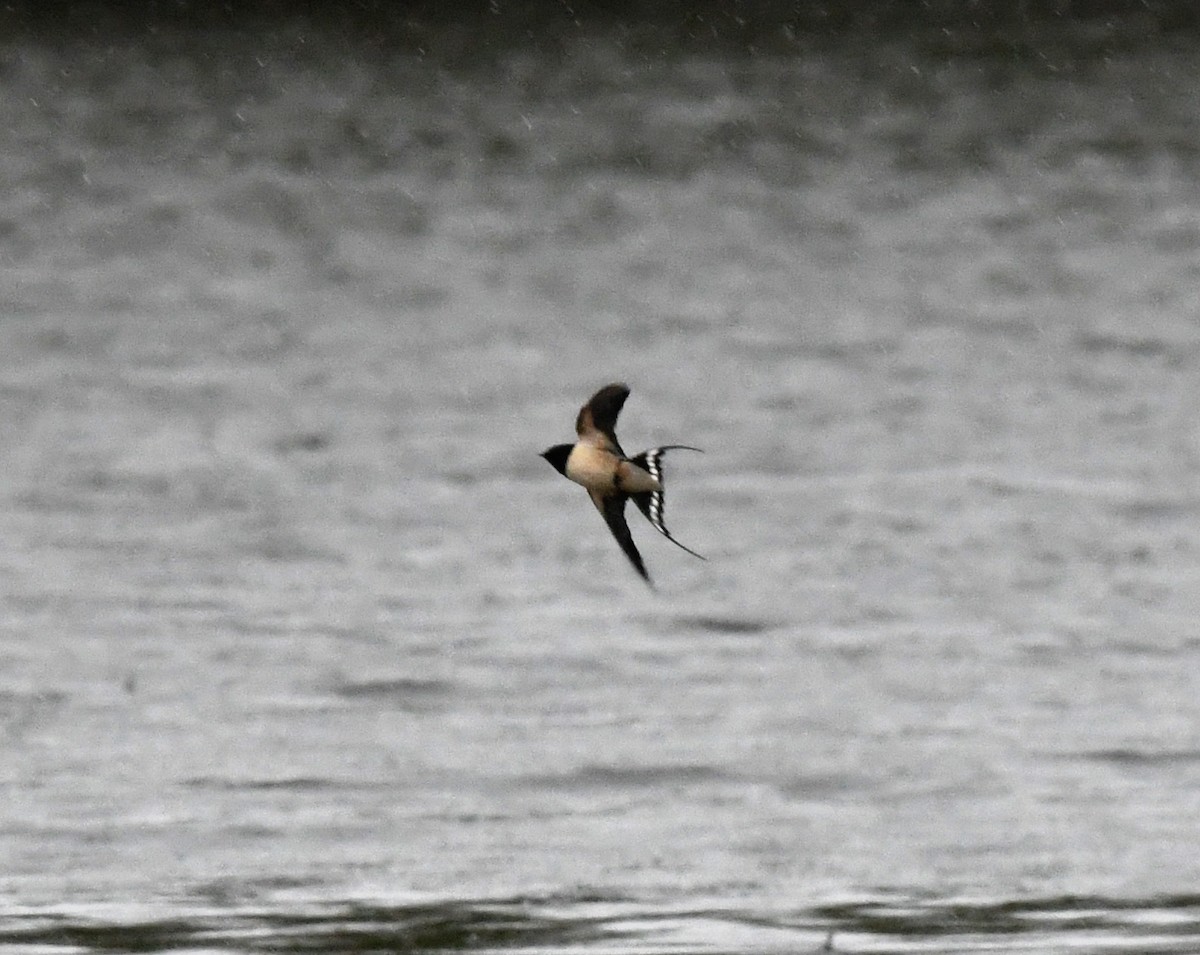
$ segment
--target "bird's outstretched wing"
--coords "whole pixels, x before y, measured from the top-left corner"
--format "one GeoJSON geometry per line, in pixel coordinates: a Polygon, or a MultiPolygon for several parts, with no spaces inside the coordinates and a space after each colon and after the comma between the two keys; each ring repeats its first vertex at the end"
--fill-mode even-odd
{"type": "Polygon", "coordinates": [[[620,412],[630,392],[629,388],[621,383],[613,383],[601,389],[581,408],[576,421],[576,431],[580,441],[594,445],[624,456],[615,433],[615,425],[620,412]]]}
{"type": "Polygon", "coordinates": [[[653,586],[641,556],[634,542],[626,521],[624,513],[627,496],[622,494],[602,495],[590,490],[588,494],[604,518],[615,539],[640,576],[653,586]]]}
{"type": "Polygon", "coordinates": [[[634,456],[631,461],[648,472],[663,489],[655,491],[631,495],[636,504],[653,526],[664,536],[682,549],[702,560],[706,558],[681,543],[672,536],[665,525],[664,513],[665,509],[665,485],[662,464],[662,459],[666,451],[677,449],[691,450],[702,453],[700,449],[688,446],[676,445],[669,445],[651,449],[634,456]]]}

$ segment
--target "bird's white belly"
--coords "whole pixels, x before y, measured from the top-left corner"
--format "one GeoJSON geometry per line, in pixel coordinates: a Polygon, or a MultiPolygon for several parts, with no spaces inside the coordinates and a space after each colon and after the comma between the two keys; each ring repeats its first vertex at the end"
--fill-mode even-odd
{"type": "Polygon", "coordinates": [[[617,491],[629,494],[662,490],[661,484],[644,470],[608,451],[585,444],[578,444],[573,449],[567,460],[565,473],[568,478],[591,491],[607,494],[617,491]]]}
{"type": "Polygon", "coordinates": [[[565,474],[568,478],[590,490],[605,493],[612,492],[615,488],[616,472],[619,459],[610,452],[584,444],[578,444],[572,450],[566,463],[565,474]]]}

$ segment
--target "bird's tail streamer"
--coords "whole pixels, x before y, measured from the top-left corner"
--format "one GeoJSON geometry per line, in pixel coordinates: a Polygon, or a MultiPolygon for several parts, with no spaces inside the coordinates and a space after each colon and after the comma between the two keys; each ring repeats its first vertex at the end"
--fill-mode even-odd
{"type": "Polygon", "coordinates": [[[656,530],[677,546],[700,559],[705,558],[673,537],[665,525],[664,516],[665,505],[665,484],[662,465],[662,459],[668,450],[689,450],[703,453],[701,449],[682,445],[668,445],[647,450],[631,458],[631,462],[647,471],[664,489],[659,491],[648,492],[631,495],[632,499],[656,530]]]}

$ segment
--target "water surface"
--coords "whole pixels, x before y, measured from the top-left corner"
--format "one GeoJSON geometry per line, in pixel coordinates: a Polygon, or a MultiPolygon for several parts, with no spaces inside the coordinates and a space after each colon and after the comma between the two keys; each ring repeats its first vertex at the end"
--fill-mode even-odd
{"type": "Polygon", "coordinates": [[[1200,949],[1200,475],[1195,254],[1200,231],[1200,126],[1194,44],[1048,45],[1032,58],[909,37],[869,45],[844,37],[750,52],[700,44],[667,48],[610,25],[476,59],[449,56],[452,40],[355,46],[286,26],[267,35],[4,44],[1,363],[0,946],[33,951],[348,951],[377,950],[1186,952],[1200,949]],[[536,453],[569,437],[578,404],[611,379],[632,385],[620,432],[627,449],[680,441],[707,451],[668,459],[670,527],[709,561],[679,552],[630,513],[657,590],[636,579],[581,491],[558,478],[536,453]]]}

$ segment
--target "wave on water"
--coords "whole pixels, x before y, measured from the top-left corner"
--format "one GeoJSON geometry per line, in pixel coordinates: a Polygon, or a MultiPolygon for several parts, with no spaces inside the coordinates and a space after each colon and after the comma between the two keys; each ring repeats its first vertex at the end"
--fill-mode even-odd
{"type": "Polygon", "coordinates": [[[1020,901],[902,900],[890,896],[833,902],[783,915],[720,905],[656,905],[615,898],[587,896],[406,902],[355,901],[251,903],[212,908],[192,906],[86,907],[17,910],[0,919],[0,946],[47,952],[159,952],[189,950],[258,953],[401,951],[695,953],[738,952],[1019,952],[1168,953],[1195,952],[1200,944],[1200,896],[1186,895],[1136,900],[1070,896],[1020,901]]]}

